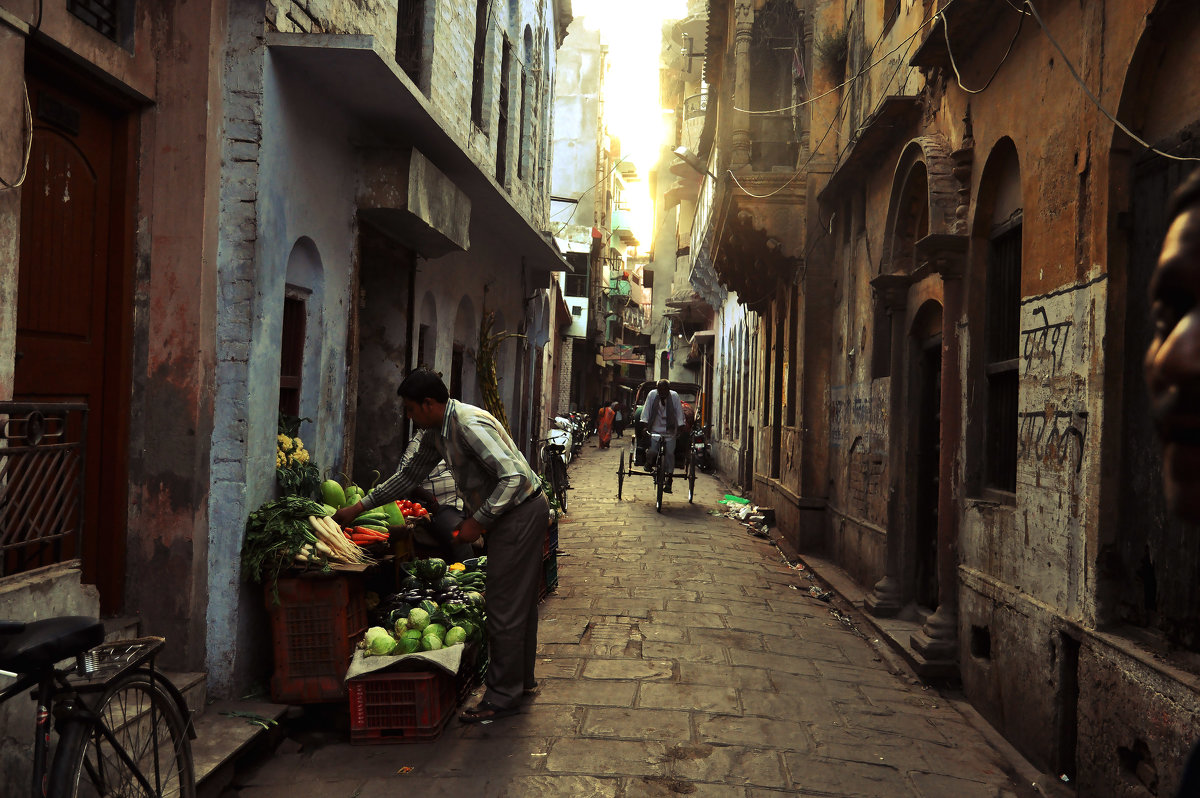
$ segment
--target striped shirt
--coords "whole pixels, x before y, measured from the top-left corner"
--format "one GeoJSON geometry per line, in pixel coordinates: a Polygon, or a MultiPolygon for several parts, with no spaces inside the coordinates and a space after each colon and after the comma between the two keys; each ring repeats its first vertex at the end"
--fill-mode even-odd
{"type": "Polygon", "coordinates": [[[467,511],[485,529],[491,529],[501,516],[540,491],[540,481],[501,424],[483,409],[452,399],[447,401],[442,428],[427,430],[413,458],[384,483],[370,492],[362,501],[366,510],[406,495],[432,472],[440,460],[445,459],[467,511]]]}
{"type": "MultiPolygon", "coordinates": [[[[434,495],[439,506],[452,507],[459,510],[463,509],[463,502],[458,493],[456,484],[452,473],[444,460],[440,460],[429,475],[419,486],[434,495]]],[[[419,448],[420,442],[425,434],[426,430],[418,430],[406,449],[397,470],[399,472],[412,460],[419,448]]]]}

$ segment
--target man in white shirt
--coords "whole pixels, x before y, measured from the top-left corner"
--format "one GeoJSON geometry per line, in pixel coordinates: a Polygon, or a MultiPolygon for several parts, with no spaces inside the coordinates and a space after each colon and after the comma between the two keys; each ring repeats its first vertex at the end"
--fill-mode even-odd
{"type": "Polygon", "coordinates": [[[671,390],[667,379],[661,379],[647,396],[643,406],[641,419],[645,426],[646,431],[651,437],[645,465],[646,471],[653,471],[660,448],[665,447],[664,455],[664,470],[667,475],[664,492],[672,492],[672,475],[675,463],[675,443],[677,435],[684,429],[686,422],[681,400],[677,392],[671,390]]]}

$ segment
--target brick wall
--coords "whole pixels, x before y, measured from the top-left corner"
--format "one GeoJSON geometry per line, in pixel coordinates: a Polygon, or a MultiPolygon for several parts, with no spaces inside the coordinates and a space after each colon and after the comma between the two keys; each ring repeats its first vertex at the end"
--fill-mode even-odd
{"type": "MultiPolygon", "coordinates": [[[[509,79],[508,190],[513,201],[538,230],[546,227],[549,187],[548,168],[549,148],[542,145],[552,126],[552,92],[555,58],[553,34],[547,44],[546,28],[552,23],[551,4],[545,0],[526,0],[520,4],[519,20],[508,21],[507,3],[493,0],[493,17],[489,27],[485,67],[483,127],[478,127],[470,120],[476,7],[472,0],[437,0],[426,20],[422,76],[418,83],[444,127],[485,172],[495,176],[499,91],[502,44],[506,36],[512,46],[513,64],[509,79]],[[527,122],[524,131],[520,130],[522,69],[527,76],[527,122]],[[529,24],[533,38],[533,54],[526,65],[523,50],[523,30],[529,24]],[[517,176],[518,147],[526,146],[525,177],[517,176]]],[[[368,34],[374,36],[377,51],[394,60],[396,37],[396,3],[388,0],[267,0],[265,18],[267,30],[288,33],[368,34]]]]}
{"type": "Polygon", "coordinates": [[[568,339],[559,346],[560,355],[557,392],[556,411],[561,414],[569,411],[572,399],[571,394],[571,388],[573,365],[573,339],[568,339]]]}

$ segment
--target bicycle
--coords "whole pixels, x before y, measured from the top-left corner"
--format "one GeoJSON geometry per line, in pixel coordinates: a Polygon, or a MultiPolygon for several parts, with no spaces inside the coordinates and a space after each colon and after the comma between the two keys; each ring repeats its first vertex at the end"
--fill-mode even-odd
{"type": "Polygon", "coordinates": [[[36,716],[31,795],[35,798],[195,798],[196,790],[190,740],[196,736],[182,694],[154,667],[154,657],[166,642],[162,637],[148,637],[105,643],[103,622],[90,617],[68,616],[30,622],[0,621],[0,674],[18,680],[0,693],[1,704],[35,687],[36,716]],[[51,758],[49,751],[52,727],[59,735],[51,758]],[[56,664],[71,658],[75,663],[60,669],[56,664]]]}
{"type": "Polygon", "coordinates": [[[556,441],[552,438],[545,439],[535,439],[535,443],[542,445],[539,451],[540,467],[540,475],[552,503],[563,513],[567,513],[567,491],[569,487],[566,464],[564,460],[565,445],[556,441]]]}

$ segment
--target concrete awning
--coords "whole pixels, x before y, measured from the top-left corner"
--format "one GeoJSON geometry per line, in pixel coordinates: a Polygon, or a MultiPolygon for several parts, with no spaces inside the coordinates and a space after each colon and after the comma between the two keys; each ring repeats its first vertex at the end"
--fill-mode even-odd
{"type": "Polygon", "coordinates": [[[311,96],[343,109],[354,126],[358,145],[392,148],[408,145],[417,149],[471,201],[472,225],[479,224],[511,249],[512,263],[524,262],[532,271],[547,275],[553,271],[574,272],[546,235],[535,229],[511,201],[506,191],[467,154],[436,117],[428,100],[400,68],[374,49],[374,37],[367,35],[292,34],[271,33],[267,37],[268,51],[273,64],[303,81],[311,96]]]}

